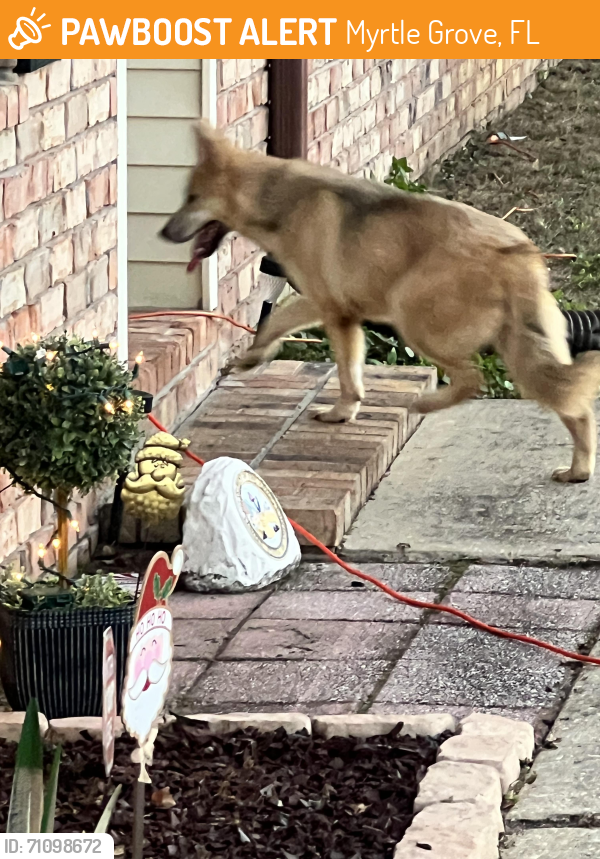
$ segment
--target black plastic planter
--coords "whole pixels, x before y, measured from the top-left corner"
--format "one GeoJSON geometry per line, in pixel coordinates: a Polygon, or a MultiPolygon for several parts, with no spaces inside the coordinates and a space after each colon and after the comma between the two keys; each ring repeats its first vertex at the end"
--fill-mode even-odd
{"type": "Polygon", "coordinates": [[[83,716],[100,716],[102,712],[102,654],[104,629],[112,626],[117,658],[117,679],[119,700],[124,673],[129,635],[133,623],[134,605],[116,608],[89,608],[44,610],[35,612],[9,609],[0,606],[0,677],[8,703],[14,710],[25,711],[31,697],[37,698],[41,712],[49,719],[83,716]]]}

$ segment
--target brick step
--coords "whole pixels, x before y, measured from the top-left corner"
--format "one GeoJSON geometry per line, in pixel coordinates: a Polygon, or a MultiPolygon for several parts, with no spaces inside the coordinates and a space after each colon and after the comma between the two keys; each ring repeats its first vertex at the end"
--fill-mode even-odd
{"type": "MultiPolygon", "coordinates": [[[[249,373],[228,375],[177,431],[177,436],[191,439],[191,449],[207,461],[222,456],[238,458],[253,466],[275,492],[287,514],[329,546],[338,546],[352,522],[419,423],[419,416],[408,414],[408,407],[415,397],[434,389],[437,383],[435,370],[423,367],[365,367],[365,403],[355,423],[339,425],[321,423],[313,419],[319,409],[334,402],[339,392],[337,369],[331,364],[277,361],[249,373]]],[[[175,543],[180,539],[182,521],[166,522],[149,528],[125,518],[121,536],[122,542],[175,543]]],[[[186,458],[182,472],[189,493],[200,471],[199,465],[186,458]]]]}

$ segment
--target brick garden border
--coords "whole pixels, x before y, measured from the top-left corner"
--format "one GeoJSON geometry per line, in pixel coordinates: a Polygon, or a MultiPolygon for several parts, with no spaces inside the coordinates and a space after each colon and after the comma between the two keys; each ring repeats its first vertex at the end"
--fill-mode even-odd
{"type": "MultiPolygon", "coordinates": [[[[505,831],[501,808],[503,797],[519,777],[522,763],[532,759],[535,745],[533,727],[527,723],[492,715],[473,713],[459,723],[452,715],[441,713],[423,715],[381,714],[357,714],[310,717],[301,713],[252,713],[200,714],[185,717],[205,723],[212,732],[223,735],[246,727],[266,732],[282,727],[290,734],[305,729],[310,733],[327,738],[335,736],[365,738],[388,733],[400,722],[404,723],[402,733],[413,736],[437,736],[449,730],[455,734],[441,745],[437,762],[429,768],[419,788],[413,822],[396,848],[394,859],[496,859],[499,855],[499,836],[505,831]]],[[[102,719],[98,718],[59,719],[48,722],[44,716],[40,716],[41,736],[64,743],[76,741],[84,730],[100,740],[102,719]]],[[[0,713],[0,738],[18,742],[25,713],[0,713]]]]}

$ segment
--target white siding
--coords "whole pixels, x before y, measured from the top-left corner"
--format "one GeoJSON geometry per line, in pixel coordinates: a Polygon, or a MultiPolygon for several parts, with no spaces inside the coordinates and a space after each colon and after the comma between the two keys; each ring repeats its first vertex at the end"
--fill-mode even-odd
{"type": "Polygon", "coordinates": [[[197,161],[193,125],[201,115],[202,87],[200,60],[129,60],[127,78],[128,148],[128,283],[130,307],[196,308],[201,298],[201,277],[199,269],[190,276],[186,271],[191,252],[190,245],[173,245],[161,239],[158,235],[169,215],[179,207],[185,197],[190,170],[197,161]]]}

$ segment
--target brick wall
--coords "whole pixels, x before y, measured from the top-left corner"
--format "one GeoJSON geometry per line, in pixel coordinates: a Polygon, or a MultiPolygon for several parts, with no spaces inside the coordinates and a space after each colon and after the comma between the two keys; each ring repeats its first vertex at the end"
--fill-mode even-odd
{"type": "MultiPolygon", "coordinates": [[[[116,60],[60,60],[21,78],[18,86],[0,86],[0,340],[8,346],[66,329],[88,339],[95,328],[103,339],[115,330],[117,313],[116,222],[116,60]]],[[[0,562],[11,555],[35,569],[38,545],[49,541],[54,530],[52,505],[12,488],[0,493],[0,562]]],[[[75,501],[71,508],[85,532],[73,554],[73,562],[87,558],[95,533],[93,496],[75,501]]],[[[10,482],[0,471],[0,490],[10,482]]]]}
{"type": "Polygon", "coordinates": [[[332,59],[328,60],[309,60],[309,159],[316,163],[332,165],[347,173],[370,175],[371,170],[380,180],[388,173],[392,155],[406,156],[417,175],[458,146],[468,133],[501,112],[514,109],[537,84],[536,72],[544,64],[558,62],[532,59],[425,59],[375,60],[332,59]]]}

